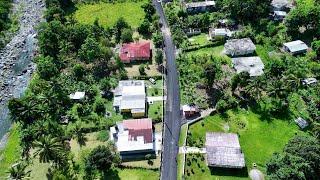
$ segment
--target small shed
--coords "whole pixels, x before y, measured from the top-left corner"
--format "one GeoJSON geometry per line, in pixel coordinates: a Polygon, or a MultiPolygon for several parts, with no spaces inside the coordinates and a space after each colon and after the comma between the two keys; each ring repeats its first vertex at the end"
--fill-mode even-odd
{"type": "Polygon", "coordinates": [[[206,143],[207,160],[208,166],[214,167],[231,168],[241,168],[245,167],[245,162],[244,155],[241,151],[241,149],[237,134],[232,133],[210,132],[206,134],[206,143]]]}
{"type": "Polygon", "coordinates": [[[218,39],[224,39],[232,36],[232,32],[229,29],[225,28],[210,28],[209,31],[209,36],[211,40],[218,39]]]}
{"type": "Polygon", "coordinates": [[[186,118],[190,118],[191,117],[199,114],[200,112],[199,108],[197,106],[193,105],[183,105],[182,108],[183,114],[186,118]]]}
{"type": "Polygon", "coordinates": [[[251,75],[249,76],[259,76],[263,74],[264,65],[260,57],[256,56],[252,57],[246,57],[232,58],[233,67],[234,67],[237,73],[246,72],[247,72],[251,75]]]}
{"type": "Polygon", "coordinates": [[[295,40],[297,41],[288,42],[283,44],[283,49],[288,52],[294,55],[299,54],[306,53],[308,49],[308,47],[304,42],[300,40],[295,40]]]}
{"type": "Polygon", "coordinates": [[[185,29],[184,31],[188,37],[189,36],[197,35],[201,34],[201,30],[198,28],[187,28],[189,29],[185,29]]]}
{"type": "Polygon", "coordinates": [[[225,54],[232,56],[238,56],[252,54],[256,49],[256,47],[250,38],[245,38],[241,39],[235,39],[229,40],[225,43],[224,48],[225,54]]]}
{"type": "Polygon", "coordinates": [[[283,11],[274,11],[273,17],[275,21],[281,21],[287,16],[287,12],[283,11]]]}
{"type": "Polygon", "coordinates": [[[271,5],[272,9],[275,11],[289,10],[290,9],[293,7],[293,0],[272,0],[271,5]]]}
{"type": "Polygon", "coordinates": [[[298,117],[295,121],[298,126],[302,129],[306,128],[309,124],[306,120],[300,117],[298,117]]]}
{"type": "Polygon", "coordinates": [[[302,80],[302,84],[306,86],[306,85],[310,85],[315,84],[317,83],[317,79],[315,78],[307,78],[302,80]]]}
{"type": "Polygon", "coordinates": [[[85,92],[76,92],[69,95],[69,97],[70,99],[75,100],[80,100],[84,98],[85,96],[85,92]]]}

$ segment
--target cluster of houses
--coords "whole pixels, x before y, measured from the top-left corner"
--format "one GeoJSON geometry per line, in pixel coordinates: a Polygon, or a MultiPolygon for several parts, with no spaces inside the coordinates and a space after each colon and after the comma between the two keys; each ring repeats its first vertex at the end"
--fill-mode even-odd
{"type": "Polygon", "coordinates": [[[114,99],[113,106],[116,111],[122,113],[129,113],[134,119],[124,120],[116,124],[116,126],[110,128],[110,137],[112,141],[114,141],[118,151],[123,159],[136,158],[140,156],[143,157],[147,154],[157,155],[159,153],[161,144],[161,135],[155,133],[153,127],[151,118],[145,118],[147,109],[146,105],[147,103],[145,82],[142,80],[122,80],[124,81],[119,81],[119,85],[114,89],[114,99]]]}

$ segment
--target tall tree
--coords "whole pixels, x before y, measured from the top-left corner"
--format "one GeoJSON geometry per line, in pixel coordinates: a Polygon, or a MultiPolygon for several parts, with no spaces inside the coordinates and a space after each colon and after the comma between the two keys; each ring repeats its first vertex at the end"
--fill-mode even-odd
{"type": "Polygon", "coordinates": [[[278,153],[274,154],[273,156],[267,164],[267,174],[270,179],[278,179],[282,180],[291,179],[303,179],[314,180],[318,179],[320,172],[320,144],[318,140],[313,137],[309,136],[296,136],[288,142],[284,149],[284,152],[280,154],[278,153]]]}
{"type": "Polygon", "coordinates": [[[21,162],[18,162],[12,165],[8,171],[9,174],[8,179],[12,180],[16,180],[29,179],[31,171],[32,170],[27,170],[28,164],[28,163],[24,161],[19,161],[21,162]]]}
{"type": "Polygon", "coordinates": [[[97,170],[103,173],[108,172],[111,168],[113,164],[118,164],[120,161],[119,155],[116,152],[114,145],[110,143],[108,143],[107,146],[99,146],[93,149],[86,159],[86,168],[89,169],[93,170],[97,170]]]}
{"type": "Polygon", "coordinates": [[[39,156],[39,160],[41,163],[45,163],[52,162],[58,163],[60,162],[62,157],[63,157],[64,147],[60,139],[53,137],[49,135],[50,136],[41,136],[34,144],[35,149],[34,156],[39,156]]]}

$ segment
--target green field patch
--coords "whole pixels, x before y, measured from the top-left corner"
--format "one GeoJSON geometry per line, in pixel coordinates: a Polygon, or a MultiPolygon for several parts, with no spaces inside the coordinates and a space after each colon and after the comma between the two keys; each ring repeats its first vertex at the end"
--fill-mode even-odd
{"type": "Polygon", "coordinates": [[[81,23],[88,24],[92,24],[98,18],[100,24],[104,27],[112,27],[120,17],[123,17],[127,23],[136,29],[142,22],[144,18],[145,14],[141,6],[147,1],[145,0],[136,2],[129,1],[121,3],[105,3],[103,2],[91,4],[82,4],[77,6],[77,10],[75,13],[75,18],[81,23]]]}
{"type": "MultiPolygon", "coordinates": [[[[204,120],[190,126],[187,140],[188,146],[194,146],[203,147],[205,142],[205,136],[206,132],[230,132],[238,134],[241,147],[244,154],[247,168],[250,169],[253,163],[257,164],[259,169],[265,172],[265,165],[267,161],[271,157],[274,152],[281,152],[286,143],[297,133],[302,133],[294,123],[293,121],[263,117],[251,111],[239,110],[230,110],[224,115],[219,114],[205,118],[204,120]]],[[[200,166],[206,170],[196,169],[197,165],[191,165],[195,172],[190,174],[191,179],[201,179],[224,178],[224,176],[230,176],[228,170],[220,170],[215,176],[211,176],[212,172],[205,166],[200,166]]],[[[205,162],[198,161],[200,164],[205,162]]],[[[237,177],[241,179],[244,177],[237,177]]]]}

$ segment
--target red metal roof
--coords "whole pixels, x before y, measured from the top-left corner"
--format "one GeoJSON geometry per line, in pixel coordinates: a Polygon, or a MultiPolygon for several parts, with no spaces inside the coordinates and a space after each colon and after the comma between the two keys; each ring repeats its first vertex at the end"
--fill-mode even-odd
{"type": "Polygon", "coordinates": [[[153,138],[152,133],[153,135],[152,124],[152,120],[148,118],[143,118],[145,119],[138,119],[124,120],[123,123],[124,128],[128,129],[129,133],[129,140],[137,140],[138,135],[139,136],[143,136],[144,138],[145,143],[151,143],[153,142],[153,138]]]}
{"type": "Polygon", "coordinates": [[[144,41],[142,42],[137,42],[127,43],[123,44],[120,50],[120,54],[119,55],[122,62],[129,62],[133,60],[149,60],[151,55],[150,54],[151,50],[149,41],[144,41]]]}

